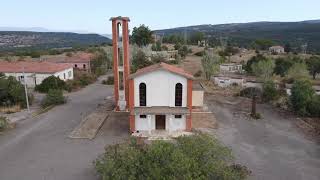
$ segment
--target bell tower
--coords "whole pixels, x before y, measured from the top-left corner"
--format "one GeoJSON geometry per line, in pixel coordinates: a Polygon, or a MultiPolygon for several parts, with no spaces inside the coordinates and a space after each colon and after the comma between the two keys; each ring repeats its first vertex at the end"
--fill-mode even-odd
{"type": "Polygon", "coordinates": [[[113,17],[109,19],[112,21],[112,25],[113,57],[113,61],[114,83],[114,93],[116,105],[116,111],[124,111],[128,110],[129,94],[129,86],[128,77],[130,73],[129,54],[129,35],[128,24],[131,20],[127,17],[123,17],[119,16],[120,17],[113,17]]]}

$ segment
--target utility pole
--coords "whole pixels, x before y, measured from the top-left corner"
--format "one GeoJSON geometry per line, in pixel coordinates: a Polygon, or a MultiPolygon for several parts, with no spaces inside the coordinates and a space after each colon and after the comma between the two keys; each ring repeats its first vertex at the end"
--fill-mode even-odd
{"type": "Polygon", "coordinates": [[[29,105],[28,94],[26,82],[26,79],[25,75],[24,66],[23,67],[23,74],[24,86],[26,99],[27,107],[29,113],[30,113],[30,109],[29,105]]]}

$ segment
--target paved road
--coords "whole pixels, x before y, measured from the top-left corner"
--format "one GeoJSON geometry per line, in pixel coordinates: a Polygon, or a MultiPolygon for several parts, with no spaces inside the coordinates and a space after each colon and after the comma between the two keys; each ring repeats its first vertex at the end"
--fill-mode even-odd
{"type": "Polygon", "coordinates": [[[105,145],[110,144],[122,139],[127,136],[125,131],[120,133],[115,131],[111,128],[103,128],[106,130],[99,133],[96,139],[92,141],[88,140],[77,140],[68,138],[69,133],[79,124],[83,116],[93,111],[99,103],[103,103],[105,98],[112,95],[113,91],[112,87],[103,85],[98,82],[85,88],[78,92],[72,93],[68,95],[68,103],[64,105],[56,107],[50,111],[41,115],[35,119],[30,119],[20,122],[17,128],[8,132],[4,136],[0,136],[0,180],[80,180],[97,179],[95,171],[93,167],[93,162],[99,154],[103,152],[105,145]]]}
{"type": "Polygon", "coordinates": [[[280,114],[270,106],[266,105],[259,105],[258,110],[265,119],[255,121],[248,119],[244,116],[237,113],[240,109],[251,109],[242,101],[238,101],[232,98],[227,101],[221,97],[206,97],[207,102],[210,106],[210,109],[214,112],[219,124],[219,128],[216,133],[219,139],[226,145],[232,148],[237,161],[249,167],[253,172],[251,179],[264,180],[319,180],[320,176],[320,144],[308,139],[295,125],[295,118],[284,116],[280,114]],[[218,100],[219,98],[223,99],[222,101],[218,100]]]}

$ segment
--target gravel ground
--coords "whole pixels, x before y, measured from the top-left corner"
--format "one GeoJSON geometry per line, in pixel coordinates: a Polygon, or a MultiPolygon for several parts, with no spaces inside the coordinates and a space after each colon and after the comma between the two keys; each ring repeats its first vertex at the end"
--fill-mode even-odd
{"type": "Polygon", "coordinates": [[[263,119],[259,120],[250,120],[247,115],[248,111],[245,110],[250,109],[250,101],[235,97],[211,96],[205,98],[210,109],[214,114],[220,127],[215,132],[219,140],[232,149],[235,155],[236,161],[249,167],[252,171],[252,175],[249,179],[266,180],[274,179],[281,180],[318,180],[320,176],[320,144],[314,140],[310,140],[296,125],[297,119],[280,113],[275,109],[268,105],[258,105],[258,110],[262,115],[263,119]]]}
{"type": "Polygon", "coordinates": [[[126,125],[121,130],[110,127],[103,127],[104,132],[100,132],[94,140],[77,140],[68,138],[69,134],[81,121],[84,116],[95,110],[97,106],[105,101],[105,98],[112,96],[113,90],[113,86],[106,86],[97,82],[77,92],[68,94],[68,103],[62,106],[58,106],[34,119],[28,119],[18,123],[17,128],[6,132],[5,135],[0,136],[0,180],[7,180],[79,180],[98,179],[93,166],[93,162],[99,154],[103,153],[105,145],[117,142],[128,136],[126,125]]]}

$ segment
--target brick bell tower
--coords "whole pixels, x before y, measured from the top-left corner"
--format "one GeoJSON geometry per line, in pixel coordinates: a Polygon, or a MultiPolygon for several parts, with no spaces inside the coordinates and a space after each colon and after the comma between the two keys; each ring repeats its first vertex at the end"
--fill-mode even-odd
{"type": "Polygon", "coordinates": [[[113,52],[113,61],[114,83],[114,93],[116,105],[116,111],[128,111],[129,93],[129,84],[128,77],[130,73],[129,54],[129,36],[128,23],[131,20],[127,17],[123,17],[119,16],[120,17],[113,17],[109,19],[112,21],[112,30],[113,52]]]}

